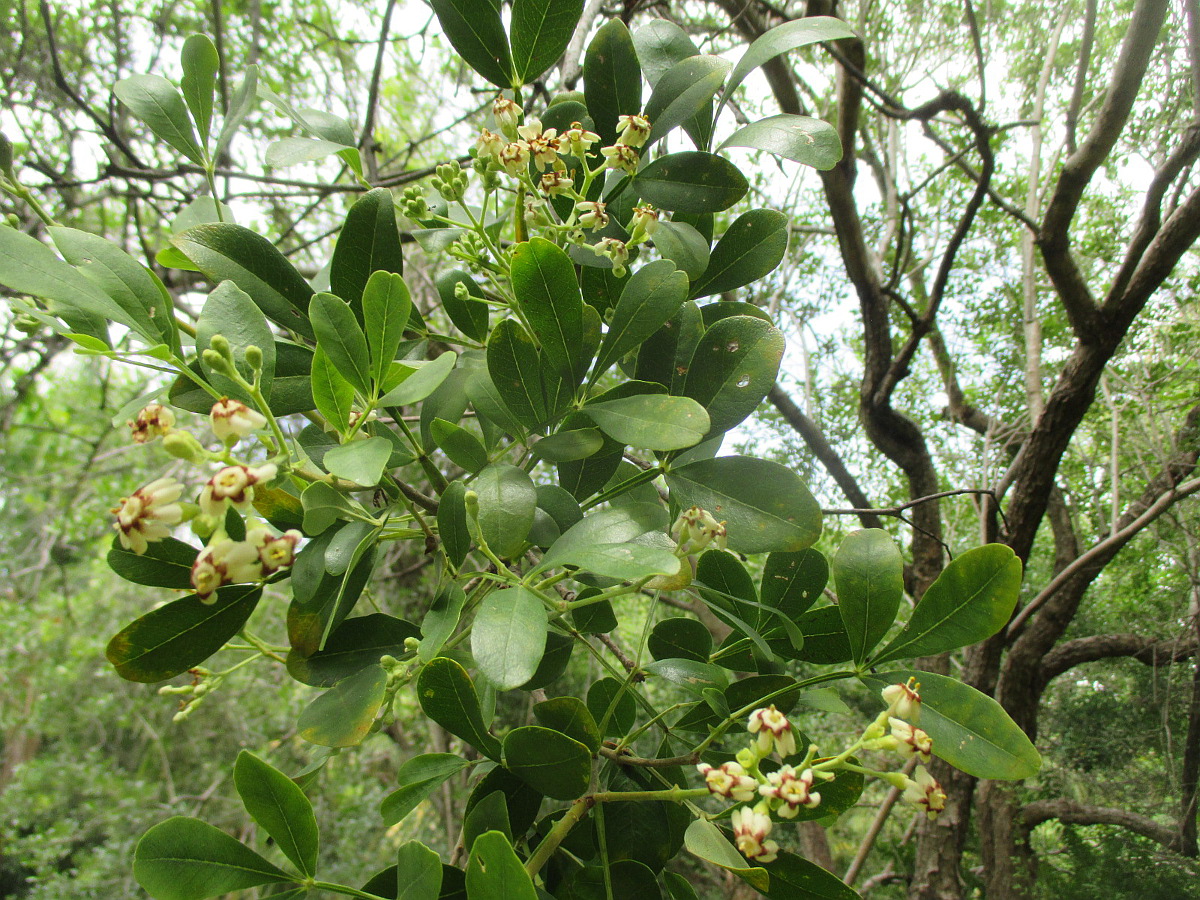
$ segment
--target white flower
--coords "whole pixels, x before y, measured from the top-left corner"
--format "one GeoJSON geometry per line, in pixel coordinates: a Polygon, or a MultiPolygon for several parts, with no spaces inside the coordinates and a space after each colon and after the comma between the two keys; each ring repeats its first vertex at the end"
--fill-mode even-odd
{"type": "Polygon", "coordinates": [[[749,776],[739,763],[731,761],[716,767],[703,763],[697,764],[697,770],[704,776],[708,790],[712,793],[739,802],[746,802],[754,798],[758,783],[753,777],[749,776]]]}
{"type": "Polygon", "coordinates": [[[581,227],[599,231],[608,225],[609,217],[605,209],[606,205],[603,201],[581,201],[576,204],[575,209],[579,213],[578,222],[581,227]]]}
{"type": "Polygon", "coordinates": [[[779,848],[777,842],[767,839],[773,826],[769,814],[747,807],[742,807],[732,812],[731,823],[737,848],[746,858],[764,863],[773,862],[777,857],[779,848]]]}
{"type": "Polygon", "coordinates": [[[208,602],[219,587],[225,584],[247,583],[260,581],[264,573],[257,546],[249,541],[234,541],[225,536],[213,541],[200,552],[192,566],[191,581],[197,596],[204,602],[208,602]]]}
{"type": "Polygon", "coordinates": [[[883,700],[888,706],[889,714],[915,723],[919,721],[921,699],[918,692],[920,685],[911,677],[906,684],[892,684],[882,690],[881,695],[883,700]]]}
{"type": "Polygon", "coordinates": [[[498,94],[493,104],[493,115],[498,126],[505,135],[511,138],[517,134],[517,124],[520,120],[521,114],[521,108],[514,102],[498,94]]]}
{"type": "Polygon", "coordinates": [[[591,145],[600,141],[600,136],[594,132],[584,129],[580,122],[573,122],[571,128],[562,135],[562,140],[566,141],[572,154],[581,159],[585,157],[591,145]]]}
{"type": "Polygon", "coordinates": [[[213,405],[210,414],[211,427],[217,438],[225,443],[231,443],[252,433],[257,430],[266,426],[267,420],[262,414],[239,401],[224,397],[213,405]]]}
{"type": "Polygon", "coordinates": [[[939,783],[931,776],[924,766],[918,765],[915,771],[915,779],[907,779],[902,798],[905,802],[924,809],[931,820],[936,818],[939,812],[944,810],[947,797],[939,783]]]}
{"type": "Polygon", "coordinates": [[[601,154],[607,159],[607,168],[624,171],[631,175],[636,174],[639,160],[639,155],[636,149],[626,144],[616,144],[601,149],[601,154]]]}
{"type": "Polygon", "coordinates": [[[227,503],[241,512],[247,511],[253,501],[255,485],[273,480],[277,473],[277,468],[273,463],[255,467],[237,465],[225,467],[214,475],[203,488],[199,500],[200,509],[203,514],[219,518],[224,515],[227,503]]]}
{"type": "Polygon", "coordinates": [[[551,171],[541,175],[540,186],[545,193],[551,196],[558,196],[569,192],[574,186],[573,180],[569,173],[562,171],[551,171]]]}
{"type": "Polygon", "coordinates": [[[516,177],[527,169],[530,158],[530,151],[529,144],[524,141],[515,141],[504,146],[500,152],[499,160],[509,175],[516,177]]]}
{"type": "Polygon", "coordinates": [[[263,528],[257,528],[248,532],[246,541],[256,547],[264,574],[269,574],[292,565],[295,557],[295,549],[302,537],[301,531],[293,529],[289,530],[278,536],[263,528]]]}
{"type": "Polygon", "coordinates": [[[896,749],[907,757],[918,756],[922,762],[930,762],[932,746],[932,740],[926,732],[896,717],[889,717],[889,724],[891,728],[891,737],[896,741],[896,749]]]}
{"type": "Polygon", "coordinates": [[[175,416],[169,408],[156,403],[152,403],[143,408],[134,419],[126,422],[131,429],[131,437],[135,443],[143,444],[168,433],[175,424],[175,416]]]}
{"type": "Polygon", "coordinates": [[[633,210],[634,215],[631,221],[631,226],[633,234],[640,232],[651,237],[659,226],[659,212],[652,207],[648,206],[635,206],[633,210]]]}
{"type": "Polygon", "coordinates": [[[785,765],[778,770],[767,775],[767,784],[760,786],[759,791],[764,797],[781,801],[783,805],[776,811],[782,818],[795,818],[801,806],[812,808],[818,806],[821,800],[821,793],[812,791],[814,776],[811,769],[805,769],[798,776],[793,766],[785,765]]]}
{"type": "Polygon", "coordinates": [[[482,159],[495,159],[499,161],[501,151],[507,142],[503,137],[485,128],[476,140],[477,158],[482,159]]]}
{"type": "Polygon", "coordinates": [[[615,238],[606,238],[592,245],[593,252],[612,261],[614,275],[621,277],[625,272],[625,266],[629,257],[628,247],[626,243],[615,238]]]}
{"type": "Polygon", "coordinates": [[[651,130],[651,123],[645,117],[638,115],[619,115],[618,120],[618,128],[617,139],[618,143],[632,147],[641,147],[647,139],[651,130]]]}
{"type": "Polygon", "coordinates": [[[120,499],[119,506],[111,511],[118,517],[114,527],[118,532],[121,545],[139,555],[146,553],[149,542],[160,540],[170,535],[170,526],[179,524],[183,517],[182,507],[176,502],[183,490],[183,485],[168,477],[162,477],[140,488],[128,497],[120,499]]]}
{"type": "Polygon", "coordinates": [[[748,731],[759,736],[757,742],[761,755],[769,755],[773,747],[782,759],[796,752],[795,736],[790,723],[786,716],[773,705],[755,710],[749,716],[748,731]]]}

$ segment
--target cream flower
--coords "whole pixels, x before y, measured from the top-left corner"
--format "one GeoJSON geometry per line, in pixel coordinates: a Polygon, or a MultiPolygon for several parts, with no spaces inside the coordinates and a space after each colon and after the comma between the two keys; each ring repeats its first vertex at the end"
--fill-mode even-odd
{"type": "Polygon", "coordinates": [[[157,541],[169,536],[171,526],[179,524],[183,517],[182,507],[176,502],[183,490],[183,485],[168,477],[163,477],[149,483],[129,496],[121,499],[118,506],[111,511],[118,517],[114,527],[117,531],[122,545],[140,556],[147,551],[149,542],[157,541]]]}
{"type": "Polygon", "coordinates": [[[626,144],[616,144],[601,149],[601,154],[607,159],[607,168],[623,171],[631,175],[636,174],[639,160],[639,155],[636,149],[626,144]]]}
{"type": "Polygon", "coordinates": [[[944,810],[947,797],[941,786],[923,766],[917,765],[914,779],[907,779],[902,798],[905,802],[924,809],[931,820],[936,818],[939,812],[944,810]]]}
{"type": "Polygon", "coordinates": [[[731,823],[737,848],[746,858],[764,863],[773,862],[777,857],[779,848],[777,842],[767,839],[773,826],[768,814],[743,806],[732,813],[731,823]]]}
{"type": "Polygon", "coordinates": [[[795,736],[791,724],[785,715],[772,704],[768,707],[758,709],[751,713],[747,727],[750,732],[758,736],[757,743],[761,755],[766,756],[774,749],[784,758],[796,752],[795,736]]]}
{"type": "Polygon", "coordinates": [[[578,122],[573,122],[571,127],[563,134],[561,139],[566,141],[571,153],[581,159],[585,157],[591,145],[600,141],[600,136],[594,132],[587,130],[578,122]]]}
{"type": "Polygon", "coordinates": [[[618,129],[617,138],[618,144],[626,145],[635,148],[643,146],[649,136],[651,129],[651,123],[645,117],[638,115],[619,115],[618,120],[618,129]]]}
{"type": "Polygon", "coordinates": [[[497,125],[505,135],[511,137],[517,134],[517,125],[521,117],[521,108],[514,102],[506,98],[502,95],[498,95],[494,101],[492,111],[497,125]]]}
{"type": "Polygon", "coordinates": [[[552,171],[541,175],[540,186],[545,193],[551,196],[556,196],[568,193],[574,186],[572,177],[566,171],[552,171]]]}
{"type": "Polygon", "coordinates": [[[651,237],[659,226],[659,212],[652,207],[648,206],[635,206],[633,210],[634,215],[631,221],[631,227],[634,234],[640,232],[651,237]]]}
{"type": "Polygon", "coordinates": [[[509,175],[516,177],[527,169],[530,158],[530,148],[528,143],[522,140],[509,143],[502,148],[499,158],[501,163],[509,175]]]}
{"type": "Polygon", "coordinates": [[[814,808],[820,804],[821,793],[812,791],[814,776],[811,769],[805,769],[798,776],[793,766],[785,765],[778,770],[767,775],[767,784],[759,786],[759,792],[762,796],[783,802],[777,811],[782,818],[794,818],[798,813],[800,807],[814,808]]]}
{"type": "Polygon", "coordinates": [[[241,512],[248,510],[253,501],[255,485],[272,481],[277,475],[277,468],[273,463],[255,467],[237,465],[225,467],[214,475],[203,488],[198,502],[202,513],[209,516],[220,517],[224,515],[227,503],[241,512]]]}
{"type": "Polygon", "coordinates": [[[192,565],[191,580],[194,589],[200,600],[207,603],[220,586],[227,584],[247,583],[261,581],[263,574],[263,567],[259,557],[259,548],[249,541],[234,541],[224,536],[213,541],[201,551],[192,565]]]}
{"type": "Polygon", "coordinates": [[[210,414],[210,421],[212,429],[217,438],[225,443],[230,443],[246,436],[266,426],[267,420],[263,415],[240,401],[224,397],[213,405],[210,414]]]}
{"type": "Polygon", "coordinates": [[[134,419],[127,422],[131,430],[131,436],[134,442],[140,444],[146,443],[167,434],[175,424],[176,419],[172,411],[168,408],[160,404],[152,403],[143,408],[134,419]]]}
{"type": "Polygon", "coordinates": [[[264,529],[254,529],[247,534],[247,542],[256,547],[264,574],[270,574],[292,565],[295,557],[295,549],[302,537],[301,531],[292,529],[277,536],[264,529]]]}
{"type": "Polygon", "coordinates": [[[477,159],[495,159],[499,161],[501,151],[507,142],[502,136],[484,128],[476,141],[477,159]]]}
{"type": "Polygon", "coordinates": [[[918,756],[922,762],[929,762],[931,757],[932,740],[926,732],[896,717],[889,717],[889,724],[891,728],[891,736],[896,742],[896,749],[907,757],[918,756]]]}
{"type": "Polygon", "coordinates": [[[609,224],[609,216],[606,211],[606,204],[602,201],[579,201],[575,206],[578,215],[578,222],[581,227],[599,231],[609,224]]]}
{"type": "Polygon", "coordinates": [[[915,723],[919,721],[921,699],[918,692],[920,685],[911,677],[906,684],[892,684],[882,690],[881,695],[883,700],[888,706],[889,714],[915,723]]]}
{"type": "Polygon", "coordinates": [[[697,764],[697,770],[704,776],[708,790],[712,793],[739,802],[746,802],[754,798],[758,783],[739,763],[731,761],[716,767],[703,763],[697,764]]]}

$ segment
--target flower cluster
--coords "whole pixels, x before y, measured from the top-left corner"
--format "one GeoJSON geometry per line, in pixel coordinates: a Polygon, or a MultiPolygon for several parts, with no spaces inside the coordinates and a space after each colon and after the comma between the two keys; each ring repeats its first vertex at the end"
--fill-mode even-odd
{"type": "Polygon", "coordinates": [[[740,852],[749,859],[764,863],[773,862],[777,857],[779,849],[777,842],[768,839],[773,823],[768,813],[758,808],[742,807],[732,812],[731,819],[735,844],[740,852]]]}
{"type": "Polygon", "coordinates": [[[183,485],[169,477],[162,477],[151,482],[119,501],[119,505],[112,510],[117,520],[114,526],[123,547],[139,555],[145,554],[150,542],[158,541],[169,536],[171,526],[182,523],[184,512],[182,506],[177,502],[183,491],[183,485]]]}
{"type": "MultiPolygon", "coordinates": [[[[931,760],[933,742],[929,735],[914,724],[919,720],[921,708],[920,685],[912,678],[907,683],[890,685],[882,690],[881,697],[888,707],[866,731],[862,743],[865,749],[895,752],[908,759],[916,758],[925,764],[931,760]]],[[[903,791],[903,801],[924,810],[932,820],[945,807],[946,793],[923,765],[917,765],[912,778],[902,773],[890,773],[888,780],[893,786],[903,791]]]]}
{"type": "Polygon", "coordinates": [[[693,506],[682,511],[673,525],[672,530],[678,541],[680,555],[687,555],[701,552],[711,546],[717,549],[724,550],[727,546],[727,533],[724,521],[718,521],[707,511],[699,507],[693,506]]]}
{"type": "Polygon", "coordinates": [[[191,581],[198,597],[204,602],[210,602],[218,588],[226,584],[249,583],[257,582],[276,571],[291,565],[294,560],[295,549],[302,536],[299,531],[289,530],[281,535],[275,535],[261,527],[248,532],[245,541],[234,541],[226,536],[216,537],[200,552],[192,566],[191,581]]]}

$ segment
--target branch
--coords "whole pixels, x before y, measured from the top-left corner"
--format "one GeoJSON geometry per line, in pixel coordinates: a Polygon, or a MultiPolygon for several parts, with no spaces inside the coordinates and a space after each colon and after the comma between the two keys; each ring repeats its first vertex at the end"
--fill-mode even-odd
{"type": "Polygon", "coordinates": [[[1040,675],[1043,685],[1080,664],[1109,658],[1130,657],[1145,665],[1153,667],[1166,666],[1186,661],[1192,657],[1200,646],[1200,641],[1195,634],[1166,640],[1161,640],[1128,633],[1096,635],[1067,641],[1051,650],[1042,660],[1040,675]]]}
{"type": "Polygon", "coordinates": [[[1055,819],[1067,824],[1090,825],[1115,825],[1151,839],[1168,849],[1179,850],[1179,835],[1172,827],[1164,826],[1145,816],[1119,809],[1088,805],[1064,798],[1036,801],[1022,808],[1021,815],[1025,828],[1031,829],[1048,820],[1055,819]]]}
{"type": "Polygon", "coordinates": [[[382,70],[391,18],[394,10],[396,0],[388,0],[383,14],[374,66],[370,83],[366,110],[362,132],[359,142],[359,147],[366,152],[369,178],[374,181],[377,177],[377,164],[373,146],[373,133],[377,109],[382,70]]]}

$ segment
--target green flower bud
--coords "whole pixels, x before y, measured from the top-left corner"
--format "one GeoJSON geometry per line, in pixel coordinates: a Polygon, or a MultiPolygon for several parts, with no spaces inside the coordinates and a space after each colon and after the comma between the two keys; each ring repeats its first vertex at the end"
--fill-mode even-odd
{"type": "Polygon", "coordinates": [[[14,161],[14,149],[11,140],[2,132],[0,132],[0,170],[11,179],[15,179],[13,167],[14,161]]]}
{"type": "Polygon", "coordinates": [[[254,345],[249,345],[245,348],[244,357],[247,363],[254,372],[261,372],[263,365],[263,351],[258,347],[254,345]]]}
{"type": "Polygon", "coordinates": [[[454,297],[460,302],[467,302],[470,298],[470,293],[464,281],[458,281],[454,287],[454,297]]]}
{"type": "Polygon", "coordinates": [[[196,464],[206,462],[207,455],[204,449],[196,438],[188,432],[180,430],[172,430],[163,436],[162,443],[164,449],[175,458],[196,464]]]}
{"type": "Polygon", "coordinates": [[[42,327],[42,323],[35,317],[27,314],[20,314],[14,320],[14,326],[19,330],[25,333],[30,334],[36,333],[42,327]]]}
{"type": "Polygon", "coordinates": [[[210,348],[218,353],[227,360],[232,362],[233,358],[231,345],[226,337],[220,334],[214,334],[210,340],[210,348]]]}
{"type": "MultiPolygon", "coordinates": [[[[201,355],[204,362],[215,372],[228,376],[234,375],[235,371],[231,361],[224,356],[217,350],[210,347],[204,350],[201,355]]],[[[228,344],[226,341],[226,347],[228,350],[228,344]]]]}
{"type": "Polygon", "coordinates": [[[479,509],[479,498],[477,493],[472,490],[467,490],[464,495],[464,505],[469,516],[473,517],[477,517],[479,509]]]}

